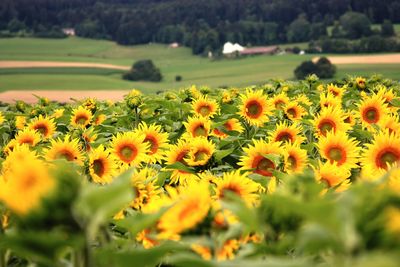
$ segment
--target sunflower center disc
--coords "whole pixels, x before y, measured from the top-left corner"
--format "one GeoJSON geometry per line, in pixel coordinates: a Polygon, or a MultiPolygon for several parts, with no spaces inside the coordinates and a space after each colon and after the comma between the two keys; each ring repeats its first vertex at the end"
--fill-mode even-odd
{"type": "Polygon", "coordinates": [[[199,125],[194,131],[194,135],[195,137],[200,136],[207,136],[207,132],[204,126],[203,125],[199,125]]]}
{"type": "Polygon", "coordinates": [[[120,153],[121,153],[122,156],[126,159],[130,159],[132,157],[134,150],[133,152],[132,148],[128,147],[123,147],[125,148],[122,148],[120,153]]]}
{"type": "Polygon", "coordinates": [[[378,119],[379,119],[377,110],[375,108],[371,108],[369,109],[365,112],[365,114],[366,120],[371,123],[374,123],[378,121],[378,119]]]}
{"type": "Polygon", "coordinates": [[[381,157],[381,161],[383,166],[386,167],[388,165],[390,165],[398,161],[399,159],[398,155],[392,152],[385,152],[381,157]]]}
{"type": "Polygon", "coordinates": [[[36,130],[42,134],[43,135],[47,135],[47,133],[48,131],[46,126],[42,125],[39,125],[35,127],[35,131],[36,130]]]}
{"type": "Polygon", "coordinates": [[[96,175],[100,176],[99,177],[103,176],[105,170],[103,162],[99,159],[97,159],[93,161],[93,169],[96,175]]]}
{"type": "Polygon", "coordinates": [[[333,123],[328,121],[325,121],[321,123],[319,128],[320,128],[321,133],[325,135],[325,134],[333,129],[334,129],[334,127],[333,123]]]}
{"type": "Polygon", "coordinates": [[[211,111],[209,107],[207,106],[203,106],[199,109],[199,113],[203,116],[207,116],[209,115],[211,111]]]}
{"type": "Polygon", "coordinates": [[[331,148],[328,153],[328,155],[331,160],[338,161],[342,160],[343,156],[343,152],[342,149],[338,148],[331,148]]]}
{"type": "Polygon", "coordinates": [[[201,161],[206,159],[207,157],[207,153],[203,151],[198,151],[200,152],[195,153],[195,161],[201,161]]]}
{"type": "Polygon", "coordinates": [[[256,170],[261,174],[267,176],[271,176],[272,174],[271,172],[275,167],[274,163],[270,160],[265,158],[259,161],[256,167],[256,170]]]}
{"type": "Polygon", "coordinates": [[[287,111],[292,117],[296,117],[296,111],[292,108],[290,109],[287,110],[287,111]]]}
{"type": "Polygon", "coordinates": [[[77,124],[85,124],[87,120],[87,118],[85,117],[78,117],[76,120],[77,124]]]}
{"type": "Polygon", "coordinates": [[[247,105],[247,112],[248,116],[255,118],[259,116],[261,113],[262,108],[260,104],[254,100],[247,105]]]}
{"type": "Polygon", "coordinates": [[[297,160],[296,162],[295,156],[294,158],[291,154],[288,158],[288,161],[290,165],[290,168],[293,169],[291,170],[296,169],[297,165],[297,160]]]}
{"type": "Polygon", "coordinates": [[[284,133],[280,133],[277,137],[276,140],[279,141],[286,142],[293,141],[292,138],[292,137],[289,133],[285,132],[284,133]]]}

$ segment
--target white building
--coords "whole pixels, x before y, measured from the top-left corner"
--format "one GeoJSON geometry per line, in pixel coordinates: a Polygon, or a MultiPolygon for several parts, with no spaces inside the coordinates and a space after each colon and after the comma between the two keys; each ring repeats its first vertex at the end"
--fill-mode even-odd
{"type": "Polygon", "coordinates": [[[237,43],[233,44],[230,42],[228,42],[224,44],[222,53],[225,55],[234,54],[232,53],[240,52],[244,50],[244,47],[243,47],[237,43]]]}

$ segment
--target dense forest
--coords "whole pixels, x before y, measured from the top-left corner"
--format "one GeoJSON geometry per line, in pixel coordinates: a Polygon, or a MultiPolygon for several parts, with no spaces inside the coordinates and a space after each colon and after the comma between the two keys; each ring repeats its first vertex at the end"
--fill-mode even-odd
{"type": "Polygon", "coordinates": [[[77,35],[85,37],[114,40],[121,44],[140,44],[152,42],[170,43],[178,42],[190,47],[195,55],[219,49],[226,41],[237,42],[243,45],[265,45],[279,43],[317,40],[327,35],[327,26],[337,25],[342,32],[336,33],[339,37],[360,38],[374,34],[369,27],[371,23],[400,23],[400,1],[395,0],[217,0],[55,0],[0,0],[0,30],[3,36],[15,33],[22,33],[45,37],[54,36],[63,36],[60,29],[68,27],[75,28],[77,35]],[[360,27],[356,32],[346,31],[345,26],[350,23],[358,23],[355,28],[360,27]],[[351,21],[356,18],[357,22],[351,21]]]}

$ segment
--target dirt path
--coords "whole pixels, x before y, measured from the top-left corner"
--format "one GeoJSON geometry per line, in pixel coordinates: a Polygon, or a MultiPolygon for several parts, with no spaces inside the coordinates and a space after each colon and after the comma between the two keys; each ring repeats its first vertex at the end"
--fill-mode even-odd
{"type": "MultiPolygon", "coordinates": [[[[370,55],[350,56],[352,55],[346,56],[329,56],[328,59],[334,64],[388,64],[399,64],[400,62],[400,53],[396,53],[398,54],[390,54],[374,55],[370,55]]],[[[318,60],[319,58],[320,57],[316,57],[312,59],[314,62],[318,60]]]]}
{"type": "Polygon", "coordinates": [[[93,68],[118,69],[116,70],[129,70],[131,67],[109,64],[97,63],[75,62],[64,62],[44,61],[0,61],[0,68],[41,68],[56,67],[60,67],[93,68]]]}
{"type": "Polygon", "coordinates": [[[82,91],[76,90],[21,90],[14,91],[8,91],[0,93],[0,101],[7,103],[13,103],[17,100],[21,100],[27,103],[37,103],[37,99],[34,95],[43,97],[47,97],[49,100],[53,100],[61,102],[73,102],[72,98],[73,99],[84,99],[89,97],[94,98],[98,100],[104,100],[121,101],[125,95],[130,91],[128,90],[91,90],[84,90],[82,91]]]}

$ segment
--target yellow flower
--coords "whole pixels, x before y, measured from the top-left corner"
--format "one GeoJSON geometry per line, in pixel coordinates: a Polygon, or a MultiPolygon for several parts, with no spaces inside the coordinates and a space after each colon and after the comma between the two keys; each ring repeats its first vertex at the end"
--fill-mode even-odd
{"type": "Polygon", "coordinates": [[[40,143],[41,138],[40,134],[33,130],[26,128],[21,131],[19,131],[15,138],[19,145],[26,144],[31,146],[35,146],[39,141],[40,143]]]}
{"type": "Polygon", "coordinates": [[[365,168],[369,168],[373,173],[380,170],[388,170],[388,167],[395,166],[399,163],[400,159],[400,137],[388,131],[384,131],[386,132],[381,132],[374,136],[374,141],[370,144],[365,144],[366,148],[362,156],[361,161],[361,165],[365,168]]]}
{"type": "Polygon", "coordinates": [[[104,184],[111,183],[116,173],[117,168],[115,156],[111,154],[111,152],[104,148],[102,144],[99,147],[91,151],[89,155],[89,173],[92,179],[95,183],[104,184]]]}
{"type": "Polygon", "coordinates": [[[4,123],[5,119],[1,111],[0,112],[0,125],[4,123]]]}
{"type": "Polygon", "coordinates": [[[321,156],[326,159],[331,163],[336,163],[339,167],[348,168],[348,169],[357,167],[358,160],[360,149],[358,146],[358,142],[353,138],[349,138],[346,133],[342,132],[332,133],[334,132],[328,132],[326,136],[321,137],[317,145],[321,156]]]}
{"type": "Polygon", "coordinates": [[[327,162],[323,164],[319,161],[319,167],[315,170],[316,180],[319,181],[324,182],[330,187],[335,187],[346,181],[346,179],[350,177],[351,173],[347,168],[340,167],[335,163],[333,163],[327,162]]]}
{"type": "Polygon", "coordinates": [[[293,101],[292,102],[286,105],[285,104],[284,111],[285,113],[288,118],[293,121],[301,120],[301,119],[306,113],[306,112],[303,107],[298,104],[297,102],[293,101]]]}
{"type": "Polygon", "coordinates": [[[249,206],[256,204],[259,199],[259,192],[264,190],[261,185],[248,178],[246,174],[242,174],[237,170],[222,174],[224,175],[220,178],[216,178],[212,181],[216,186],[216,192],[215,197],[220,200],[224,200],[226,196],[227,192],[233,193],[245,201],[249,206]]]}
{"type": "MultiPolygon", "coordinates": [[[[187,162],[186,161],[189,156],[189,153],[191,149],[191,145],[188,141],[181,139],[174,145],[170,145],[169,150],[166,154],[167,156],[167,165],[171,165],[175,163],[179,162],[187,166],[187,162]]],[[[171,183],[175,183],[186,184],[186,183],[197,179],[197,175],[181,170],[173,169],[171,176],[171,183]]]]}
{"type": "Polygon", "coordinates": [[[190,145],[191,147],[186,160],[187,164],[191,166],[204,166],[209,160],[213,154],[215,150],[215,145],[210,141],[203,137],[199,137],[190,140],[190,145]]]}
{"type": "Polygon", "coordinates": [[[53,114],[52,117],[57,118],[55,119],[62,117],[64,113],[64,109],[62,108],[58,109],[55,109],[53,114]]]}
{"type": "Polygon", "coordinates": [[[138,242],[142,242],[143,246],[145,249],[149,249],[153,247],[158,245],[159,243],[155,236],[152,236],[151,232],[149,229],[145,229],[137,234],[136,239],[138,242]]]}
{"type": "Polygon", "coordinates": [[[46,160],[51,161],[63,159],[68,161],[73,162],[79,165],[83,165],[84,158],[81,152],[79,145],[79,139],[71,139],[69,135],[66,135],[63,140],[59,138],[56,140],[50,140],[51,144],[50,148],[46,149],[44,152],[46,160]]]}
{"type": "Polygon", "coordinates": [[[166,238],[183,232],[194,227],[204,219],[208,213],[211,203],[210,193],[209,191],[208,184],[204,183],[191,183],[186,187],[181,189],[179,193],[176,193],[177,196],[173,204],[161,217],[156,227],[160,230],[160,238],[166,238]]]}
{"type": "Polygon", "coordinates": [[[381,121],[380,119],[379,126],[384,130],[390,131],[389,132],[389,133],[393,133],[397,135],[399,135],[400,133],[400,126],[399,117],[396,113],[392,115],[385,116],[381,121]]]}
{"type": "Polygon", "coordinates": [[[295,99],[295,101],[301,104],[308,106],[312,105],[312,103],[309,99],[305,94],[302,94],[298,95],[295,99]]]}
{"type": "Polygon", "coordinates": [[[302,129],[300,125],[295,123],[289,126],[287,122],[281,122],[277,125],[275,130],[269,133],[269,140],[273,142],[290,142],[294,143],[295,142],[302,143],[305,139],[305,138],[302,134],[302,129]]]}
{"type": "Polygon", "coordinates": [[[342,132],[346,132],[350,129],[350,125],[345,123],[346,116],[343,112],[339,107],[334,107],[330,106],[324,109],[323,107],[318,115],[314,118],[313,122],[315,129],[315,134],[314,134],[317,138],[325,136],[329,132],[335,132],[333,133],[342,132]]]}
{"type": "Polygon", "coordinates": [[[211,127],[211,123],[209,119],[204,117],[199,116],[195,116],[193,117],[189,117],[187,121],[183,123],[189,136],[192,137],[198,137],[202,136],[204,137],[208,137],[211,127]]]}
{"type": "Polygon", "coordinates": [[[72,126],[79,127],[85,127],[89,124],[90,124],[92,117],[92,113],[88,110],[81,106],[80,106],[72,111],[71,122],[70,122],[72,126]]]}
{"type": "Polygon", "coordinates": [[[271,155],[270,156],[274,157],[278,156],[282,154],[282,148],[280,147],[280,143],[276,142],[267,143],[261,140],[253,140],[254,146],[250,146],[244,149],[245,155],[240,158],[238,165],[242,166],[241,169],[246,170],[250,170],[258,174],[265,176],[271,176],[273,175],[272,171],[276,169],[277,167],[274,162],[270,159],[265,156],[271,155]]]}
{"type": "Polygon", "coordinates": [[[222,102],[225,103],[230,103],[232,102],[231,93],[228,91],[224,90],[222,94],[222,102]]]}
{"type": "Polygon", "coordinates": [[[356,77],[356,86],[360,89],[365,89],[366,85],[366,79],[362,77],[356,77]]]}
{"type": "Polygon", "coordinates": [[[235,252],[239,249],[240,245],[239,241],[236,239],[230,239],[225,242],[222,247],[217,250],[216,255],[218,261],[233,260],[235,256],[235,252]]]}
{"type": "Polygon", "coordinates": [[[377,94],[376,92],[377,97],[381,98],[385,101],[384,102],[388,107],[390,111],[394,112],[398,110],[398,108],[393,106],[391,103],[392,100],[396,98],[396,96],[392,89],[388,90],[384,85],[379,85],[377,88],[378,90],[377,94]]]}
{"type": "Polygon", "coordinates": [[[16,128],[20,130],[24,128],[26,123],[26,117],[24,116],[16,116],[15,119],[15,124],[16,128]]]}
{"type": "Polygon", "coordinates": [[[269,121],[268,115],[270,114],[270,109],[268,104],[267,97],[263,94],[262,89],[254,92],[248,89],[247,89],[245,94],[240,95],[241,102],[240,111],[237,113],[242,116],[249,124],[257,126],[262,126],[264,123],[269,121]]]}
{"type": "Polygon", "coordinates": [[[345,113],[344,121],[347,125],[352,126],[354,126],[356,123],[356,116],[353,110],[351,111],[349,111],[345,113]]]}
{"type": "Polygon", "coordinates": [[[339,87],[331,83],[327,85],[327,92],[340,99],[341,99],[344,93],[345,89],[343,87],[339,87]]]}
{"type": "Polygon", "coordinates": [[[39,207],[41,200],[51,192],[55,184],[53,177],[51,177],[45,163],[37,158],[30,157],[22,161],[15,162],[7,169],[7,180],[0,176],[0,198],[6,205],[9,208],[16,213],[23,216],[30,212],[30,211],[39,207]]]}
{"type": "Polygon", "coordinates": [[[286,94],[285,92],[281,92],[281,93],[274,96],[271,100],[272,106],[276,109],[283,109],[284,106],[288,104],[289,104],[289,98],[286,94]]]}
{"type": "Polygon", "coordinates": [[[387,207],[385,211],[387,220],[386,221],[386,225],[387,229],[390,233],[394,234],[399,237],[400,237],[400,208],[396,207],[387,207]]]}
{"type": "Polygon", "coordinates": [[[117,158],[125,165],[133,166],[137,166],[143,162],[147,162],[148,143],[144,143],[145,135],[141,134],[137,132],[126,132],[124,133],[117,133],[117,135],[113,137],[111,145],[112,151],[117,158]]]}
{"type": "Polygon", "coordinates": [[[320,105],[321,109],[331,106],[332,107],[337,107],[341,108],[341,99],[336,97],[332,94],[328,93],[321,93],[320,96],[320,105]]]}
{"type": "Polygon", "coordinates": [[[371,125],[378,124],[379,124],[382,119],[389,114],[388,113],[387,105],[385,104],[383,99],[376,95],[367,98],[362,101],[359,105],[359,116],[361,120],[363,127],[367,128],[367,129],[371,130],[375,129],[371,125]]]}
{"type": "Polygon", "coordinates": [[[202,117],[211,118],[217,113],[219,108],[218,104],[215,100],[211,100],[206,96],[200,96],[199,98],[195,99],[192,103],[193,112],[197,115],[202,117]]]}
{"type": "Polygon", "coordinates": [[[158,172],[154,169],[146,167],[138,171],[136,168],[131,179],[132,183],[135,193],[135,198],[130,204],[131,207],[139,210],[146,207],[148,205],[152,205],[154,201],[159,201],[162,190],[157,184],[156,186],[158,172]]]}
{"type": "Polygon", "coordinates": [[[224,138],[225,138],[229,135],[225,132],[235,131],[240,133],[243,132],[244,129],[239,120],[233,118],[228,120],[225,123],[219,127],[221,129],[215,128],[213,129],[212,134],[213,135],[223,139],[224,138]]]}
{"type": "Polygon", "coordinates": [[[51,137],[54,133],[56,129],[56,124],[55,124],[53,119],[48,118],[44,117],[41,115],[39,115],[39,117],[34,118],[29,124],[28,126],[30,129],[38,131],[42,136],[43,138],[47,138],[51,137]]]}
{"type": "Polygon", "coordinates": [[[99,125],[103,123],[106,119],[106,115],[102,114],[99,114],[96,118],[94,123],[95,125],[99,125]]]}
{"type": "Polygon", "coordinates": [[[148,156],[148,162],[151,163],[161,162],[164,158],[164,153],[168,146],[168,134],[161,131],[161,126],[153,124],[149,126],[143,121],[138,127],[138,128],[135,132],[145,136],[144,142],[149,144],[149,150],[147,154],[148,156]]]}
{"type": "Polygon", "coordinates": [[[212,256],[212,252],[210,248],[209,247],[197,244],[192,244],[191,247],[191,249],[199,255],[205,260],[211,260],[212,256]]]}
{"type": "Polygon", "coordinates": [[[300,144],[296,142],[294,143],[290,143],[285,145],[283,150],[284,162],[284,168],[287,173],[300,173],[304,171],[304,170],[307,166],[307,151],[303,149],[300,148],[300,144]]]}

